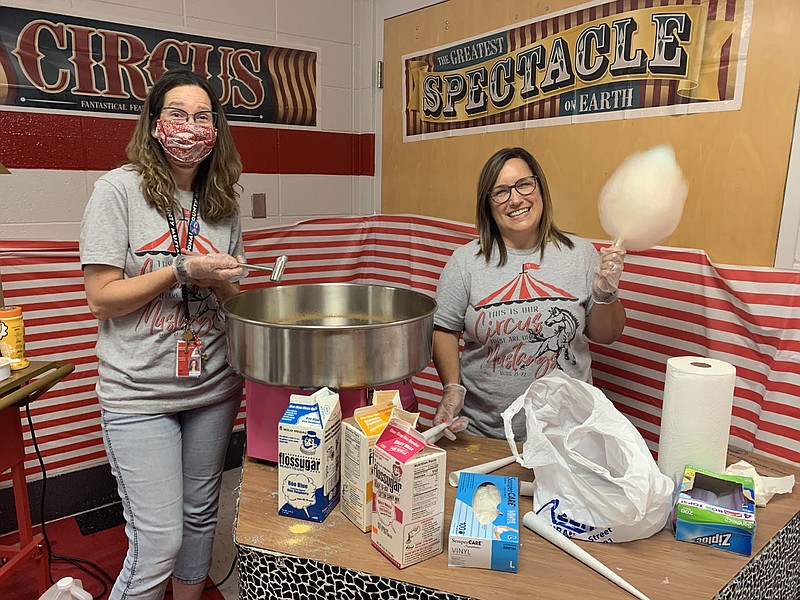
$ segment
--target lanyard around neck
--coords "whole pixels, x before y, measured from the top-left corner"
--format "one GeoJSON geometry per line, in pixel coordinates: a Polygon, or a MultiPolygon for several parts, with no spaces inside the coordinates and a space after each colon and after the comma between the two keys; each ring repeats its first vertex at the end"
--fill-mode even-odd
{"type": "MultiPolygon", "coordinates": [[[[198,195],[194,190],[190,213],[190,218],[187,235],[186,246],[186,251],[192,251],[195,233],[197,229],[198,195]]],[[[181,249],[179,237],[177,229],[176,221],[173,210],[171,209],[166,215],[176,255],[180,254],[181,249]]]]}
{"type": "MultiPolygon", "coordinates": [[[[193,196],[190,212],[190,220],[187,229],[187,233],[186,250],[191,252],[193,248],[194,237],[197,230],[198,194],[195,189],[193,196]]],[[[174,212],[171,208],[166,216],[170,231],[176,256],[180,254],[181,250],[180,243],[174,212]]],[[[188,290],[188,286],[184,284],[181,288],[185,319],[186,320],[185,326],[188,330],[190,318],[190,314],[188,290]]]]}

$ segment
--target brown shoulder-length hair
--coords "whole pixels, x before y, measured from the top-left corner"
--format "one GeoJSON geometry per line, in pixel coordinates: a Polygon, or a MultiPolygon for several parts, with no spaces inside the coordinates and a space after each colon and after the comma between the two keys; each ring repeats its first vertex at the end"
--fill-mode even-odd
{"type": "Polygon", "coordinates": [[[498,267],[506,263],[508,253],[497,224],[492,214],[492,207],[489,195],[491,190],[495,185],[501,171],[507,161],[515,158],[524,160],[537,180],[543,202],[542,213],[538,227],[538,240],[535,249],[538,248],[542,258],[546,245],[551,241],[558,248],[562,244],[573,249],[574,243],[554,224],[552,201],[544,171],[534,157],[526,149],[515,147],[501,149],[491,156],[484,165],[479,176],[477,187],[476,224],[479,235],[479,248],[477,255],[483,255],[489,264],[495,245],[499,252],[498,267]]]}
{"type": "Polygon", "coordinates": [[[242,162],[234,144],[228,123],[218,97],[206,79],[187,69],[180,68],[167,71],[155,83],[149,92],[133,134],[126,147],[126,155],[130,164],[141,174],[143,194],[149,204],[165,215],[178,203],[175,198],[176,184],[159,141],[151,134],[164,106],[165,97],[168,91],[179,86],[197,86],[205,91],[211,102],[211,110],[217,114],[217,139],[212,152],[199,166],[194,183],[194,191],[198,194],[200,214],[205,221],[213,223],[232,217],[238,212],[237,193],[235,189],[242,171],[242,162]]]}

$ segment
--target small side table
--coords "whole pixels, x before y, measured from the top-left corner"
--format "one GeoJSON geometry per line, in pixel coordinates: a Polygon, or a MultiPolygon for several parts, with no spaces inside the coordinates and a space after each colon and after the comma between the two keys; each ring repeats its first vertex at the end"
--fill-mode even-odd
{"type": "Polygon", "coordinates": [[[14,569],[24,565],[29,558],[33,558],[37,566],[37,579],[39,594],[43,594],[50,586],[49,559],[42,534],[34,534],[31,520],[24,465],[25,453],[19,408],[37,399],[74,370],[75,366],[70,363],[39,361],[31,361],[27,368],[13,372],[10,377],[0,382],[0,473],[11,470],[17,520],[19,543],[0,546],[0,555],[5,561],[0,568],[0,581],[9,575],[14,569]]]}

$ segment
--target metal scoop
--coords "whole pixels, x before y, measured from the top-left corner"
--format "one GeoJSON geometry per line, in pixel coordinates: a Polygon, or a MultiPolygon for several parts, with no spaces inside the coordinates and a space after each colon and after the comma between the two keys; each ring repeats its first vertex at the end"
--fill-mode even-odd
{"type": "Polygon", "coordinates": [[[282,255],[277,257],[273,266],[266,266],[250,264],[242,262],[238,262],[237,264],[245,269],[249,269],[265,271],[271,273],[270,277],[270,281],[275,282],[279,282],[283,275],[288,259],[287,255],[282,255]]]}

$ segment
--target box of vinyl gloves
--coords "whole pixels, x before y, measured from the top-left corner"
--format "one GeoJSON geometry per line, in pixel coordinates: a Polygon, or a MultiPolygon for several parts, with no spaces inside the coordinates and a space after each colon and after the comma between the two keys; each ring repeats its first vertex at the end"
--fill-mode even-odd
{"type": "Polygon", "coordinates": [[[519,534],[518,519],[518,478],[512,477],[469,473],[465,472],[460,474],[450,529],[448,549],[448,566],[473,567],[517,573],[518,566],[519,534]]]}
{"type": "Polygon", "coordinates": [[[278,498],[279,514],[319,522],[323,521],[339,501],[339,476],[341,412],[338,395],[327,388],[323,388],[309,396],[291,394],[289,405],[278,424],[278,498]]]}
{"type": "Polygon", "coordinates": [[[340,505],[342,513],[352,522],[364,532],[370,532],[372,523],[372,510],[374,447],[379,437],[392,417],[397,417],[415,426],[419,415],[403,411],[399,392],[392,390],[380,390],[373,393],[372,405],[356,409],[353,416],[342,421],[341,500],[340,505]]]}

